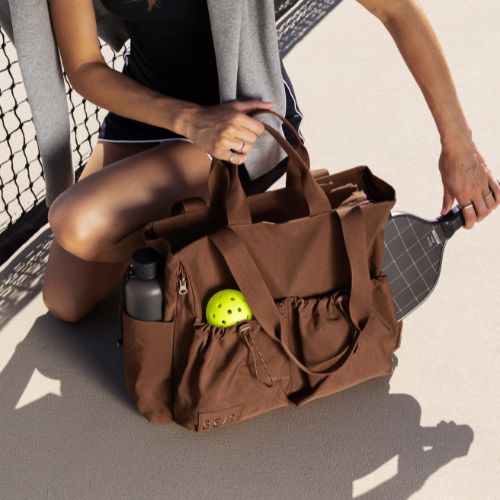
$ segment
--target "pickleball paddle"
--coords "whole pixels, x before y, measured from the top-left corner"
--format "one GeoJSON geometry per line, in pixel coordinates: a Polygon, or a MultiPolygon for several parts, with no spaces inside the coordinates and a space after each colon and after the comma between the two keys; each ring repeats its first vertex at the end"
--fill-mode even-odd
{"type": "Polygon", "coordinates": [[[384,227],[384,250],[383,273],[387,275],[393,296],[398,322],[423,303],[434,289],[439,278],[445,245],[457,230],[466,223],[460,208],[457,204],[446,215],[430,220],[424,219],[413,214],[402,211],[392,211],[389,218],[384,227]]]}

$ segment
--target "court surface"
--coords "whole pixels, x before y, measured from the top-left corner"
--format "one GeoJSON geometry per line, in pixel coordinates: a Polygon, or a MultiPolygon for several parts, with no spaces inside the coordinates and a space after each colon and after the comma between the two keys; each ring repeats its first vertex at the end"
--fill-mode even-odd
{"type": "MultiPolygon", "coordinates": [[[[300,408],[283,409],[209,433],[195,434],[177,425],[150,424],[131,406],[123,387],[121,351],[116,347],[118,291],[101,304],[90,317],[74,325],[55,320],[42,302],[41,287],[51,235],[48,224],[35,234],[0,270],[0,499],[165,499],[218,498],[231,499],[494,499],[500,490],[500,393],[500,331],[498,310],[500,291],[500,215],[498,211],[470,231],[460,229],[447,245],[439,284],[424,305],[404,320],[403,337],[395,373],[300,408]]],[[[439,215],[443,196],[438,166],[440,145],[436,127],[419,89],[386,29],[356,2],[345,0],[284,58],[304,115],[302,129],[314,168],[328,168],[331,172],[364,164],[395,187],[398,200],[395,207],[430,219],[439,215]]],[[[495,0],[422,1],[441,40],[476,143],[493,170],[500,175],[499,121],[500,55],[499,13],[495,0]]]]}

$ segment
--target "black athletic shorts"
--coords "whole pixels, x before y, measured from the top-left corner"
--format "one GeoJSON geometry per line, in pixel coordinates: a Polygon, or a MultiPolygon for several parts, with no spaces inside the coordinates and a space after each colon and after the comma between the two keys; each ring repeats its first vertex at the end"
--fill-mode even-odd
{"type": "MultiPolygon", "coordinates": [[[[157,143],[178,140],[192,142],[191,140],[168,129],[159,127],[108,112],[105,116],[98,133],[98,140],[106,142],[128,143],[151,142],[157,143]]],[[[253,180],[250,179],[245,166],[239,169],[241,182],[245,192],[249,195],[265,191],[285,173],[288,158],[285,158],[271,170],[253,180]]],[[[303,116],[296,102],[294,91],[286,70],[282,67],[287,105],[286,117],[297,131],[302,140],[305,140],[299,128],[303,116]]],[[[288,127],[284,125],[283,132],[288,141],[295,145],[296,141],[288,127]]],[[[122,70],[123,74],[129,75],[129,53],[125,53],[125,63],[122,70]]]]}

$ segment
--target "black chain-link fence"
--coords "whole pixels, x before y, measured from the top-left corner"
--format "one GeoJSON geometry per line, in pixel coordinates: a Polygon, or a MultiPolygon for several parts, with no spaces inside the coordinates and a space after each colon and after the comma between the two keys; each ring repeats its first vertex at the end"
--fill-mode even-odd
{"type": "MultiPolygon", "coordinates": [[[[3,30],[0,30],[0,233],[0,264],[4,263],[16,250],[47,222],[47,208],[45,202],[45,182],[30,109],[18,64],[16,49],[3,30]]],[[[342,0],[275,0],[277,29],[282,58],[329,12],[342,0]]],[[[81,96],[71,87],[65,72],[63,72],[67,93],[67,99],[71,130],[71,140],[76,181],[78,179],[92,151],[101,122],[108,110],[98,107],[81,96]]],[[[124,55],[129,49],[130,39],[118,54],[111,47],[99,40],[103,56],[110,67],[121,71],[124,63],[124,55]]]]}

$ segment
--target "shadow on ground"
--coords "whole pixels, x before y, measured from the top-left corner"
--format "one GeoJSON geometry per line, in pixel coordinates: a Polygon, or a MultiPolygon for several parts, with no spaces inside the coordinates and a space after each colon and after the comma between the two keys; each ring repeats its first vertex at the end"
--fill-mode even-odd
{"type": "MultiPolygon", "coordinates": [[[[144,498],[195,498],[320,498],[353,499],[353,483],[376,470],[388,461],[397,457],[397,473],[356,498],[405,499],[418,490],[431,475],[453,459],[467,454],[474,436],[470,426],[441,422],[435,427],[420,426],[421,406],[410,394],[389,394],[389,377],[378,378],[347,391],[311,403],[301,409],[291,406],[219,430],[198,435],[177,425],[151,424],[134,410],[123,387],[121,350],[117,345],[119,288],[84,320],[75,324],[59,321],[47,313],[36,319],[0,375],[1,485],[6,497],[31,498],[42,493],[51,498],[144,498]],[[36,369],[43,376],[60,382],[60,395],[48,394],[23,406],[18,404],[36,369]]],[[[44,247],[39,238],[34,248],[44,247]]]]}
{"type": "Polygon", "coordinates": [[[13,317],[25,308],[41,291],[50,246],[52,238],[52,231],[49,226],[47,229],[41,231],[39,235],[32,240],[24,249],[16,254],[8,263],[3,265],[0,272],[0,331],[10,320],[13,317]]]}

